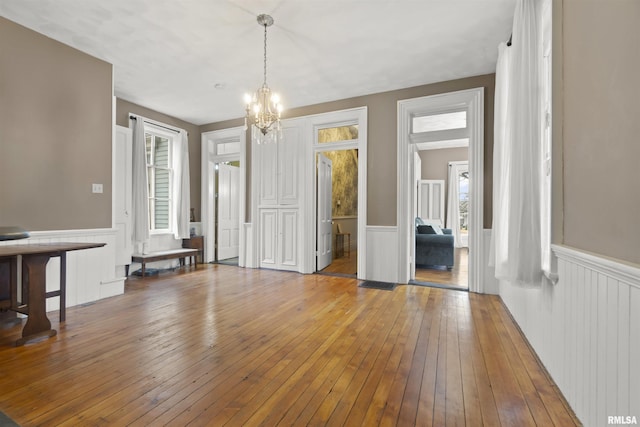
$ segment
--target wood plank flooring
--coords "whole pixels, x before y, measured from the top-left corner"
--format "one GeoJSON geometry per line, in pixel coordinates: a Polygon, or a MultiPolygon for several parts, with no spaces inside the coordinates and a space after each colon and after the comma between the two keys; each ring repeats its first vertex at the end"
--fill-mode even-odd
{"type": "Polygon", "coordinates": [[[451,270],[447,270],[446,267],[438,267],[424,268],[420,266],[416,266],[415,275],[416,282],[428,282],[446,285],[463,289],[468,289],[468,248],[454,248],[454,265],[451,270]]]}
{"type": "Polygon", "coordinates": [[[58,324],[56,312],[48,314],[59,333],[55,338],[17,348],[11,345],[20,334],[21,326],[0,330],[0,410],[24,426],[132,425],[211,426],[229,425],[338,426],[442,426],[447,425],[488,426],[579,425],[555,385],[551,382],[498,297],[401,284],[393,291],[358,288],[356,279],[245,269],[223,265],[205,265],[195,270],[161,274],[153,278],[129,278],[124,295],[68,309],[66,323],[58,324]]]}
{"type": "Polygon", "coordinates": [[[352,249],[348,257],[346,252],[343,256],[333,259],[331,264],[321,271],[323,273],[349,275],[357,276],[357,249],[352,249]]]}

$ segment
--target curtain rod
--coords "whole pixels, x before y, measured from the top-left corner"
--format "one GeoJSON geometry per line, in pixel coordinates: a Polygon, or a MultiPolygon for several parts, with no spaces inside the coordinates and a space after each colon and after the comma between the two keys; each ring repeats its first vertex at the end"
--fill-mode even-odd
{"type": "MultiPolygon", "coordinates": [[[[158,123],[147,120],[146,121],[149,123],[155,126],[159,127],[178,133],[180,133],[180,130],[175,128],[167,127],[169,126],[164,126],[158,123]]],[[[135,120],[137,120],[137,116],[130,115],[129,118],[135,120]]],[[[146,120],[144,118],[143,121],[145,121],[146,120]]]]}

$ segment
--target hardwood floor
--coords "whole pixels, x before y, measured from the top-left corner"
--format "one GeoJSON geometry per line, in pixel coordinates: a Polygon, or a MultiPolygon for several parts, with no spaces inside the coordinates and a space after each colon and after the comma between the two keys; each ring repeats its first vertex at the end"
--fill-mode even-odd
{"type": "Polygon", "coordinates": [[[56,313],[48,314],[59,334],[48,340],[16,348],[11,345],[20,333],[20,326],[0,331],[0,410],[24,426],[133,425],[198,425],[284,425],[368,425],[568,426],[578,424],[557,389],[545,373],[498,297],[401,284],[393,291],[358,288],[356,279],[237,268],[224,265],[205,265],[193,270],[129,279],[124,295],[68,309],[66,323],[58,324],[56,313]]]}
{"type": "Polygon", "coordinates": [[[463,289],[468,289],[468,248],[455,248],[454,253],[454,266],[450,271],[444,267],[439,267],[423,268],[419,266],[416,267],[415,280],[419,282],[428,282],[446,285],[463,289]]]}
{"type": "Polygon", "coordinates": [[[333,259],[331,264],[321,271],[323,273],[338,274],[351,275],[355,276],[357,273],[357,250],[351,250],[348,256],[346,252],[343,256],[333,259]]]}
{"type": "Polygon", "coordinates": [[[320,273],[339,274],[355,276],[358,274],[358,252],[355,248],[350,251],[345,253],[338,258],[334,258],[328,266],[323,269],[320,273]]]}

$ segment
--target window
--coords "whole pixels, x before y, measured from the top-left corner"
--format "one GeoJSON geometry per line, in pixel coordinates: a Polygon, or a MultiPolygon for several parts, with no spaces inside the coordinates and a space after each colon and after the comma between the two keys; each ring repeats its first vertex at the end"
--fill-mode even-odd
{"type": "Polygon", "coordinates": [[[171,232],[171,227],[172,204],[173,200],[172,187],[173,181],[172,154],[173,135],[151,126],[145,124],[145,137],[147,168],[149,199],[149,227],[152,232],[171,232]]]}
{"type": "Polygon", "coordinates": [[[468,222],[469,188],[469,174],[468,169],[462,172],[458,175],[459,183],[458,181],[459,189],[459,208],[460,214],[459,218],[460,222],[460,230],[461,234],[468,235],[468,222]]]}
{"type": "Polygon", "coordinates": [[[412,118],[412,133],[430,132],[457,129],[463,129],[467,127],[467,122],[466,111],[458,111],[456,112],[451,112],[434,114],[430,115],[418,116],[412,118]]]}
{"type": "Polygon", "coordinates": [[[335,127],[318,129],[318,143],[327,143],[347,141],[358,140],[358,124],[354,125],[350,125],[335,127]]]}

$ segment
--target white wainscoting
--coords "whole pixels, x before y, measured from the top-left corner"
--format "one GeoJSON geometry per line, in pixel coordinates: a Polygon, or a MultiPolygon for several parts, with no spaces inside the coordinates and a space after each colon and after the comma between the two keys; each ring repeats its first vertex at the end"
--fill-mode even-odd
{"type": "Polygon", "coordinates": [[[364,279],[371,280],[396,283],[398,280],[398,256],[397,252],[398,244],[398,231],[396,226],[366,226],[366,275],[364,279]]]}
{"type": "MultiPolygon", "coordinates": [[[[31,238],[19,240],[0,242],[1,245],[24,244],[34,244],[56,242],[107,243],[104,247],[67,252],[66,306],[69,307],[124,293],[124,285],[125,277],[116,277],[116,257],[115,253],[116,243],[116,229],[88,229],[83,230],[39,231],[31,232],[31,238]]],[[[60,281],[60,257],[50,259],[47,265],[46,275],[47,291],[59,290],[60,281]]],[[[47,311],[59,310],[59,297],[53,297],[46,300],[47,311]]]]}
{"type": "Polygon", "coordinates": [[[482,293],[495,295],[499,294],[499,282],[495,277],[495,268],[488,265],[489,261],[491,238],[492,229],[483,229],[483,239],[482,246],[484,250],[482,254],[478,254],[476,258],[482,267],[482,273],[483,280],[480,288],[482,293]]]}
{"type": "Polygon", "coordinates": [[[545,284],[542,288],[527,289],[500,282],[500,295],[529,341],[584,426],[602,426],[608,424],[608,416],[634,416],[640,419],[640,268],[562,246],[553,245],[553,251],[558,257],[558,269],[559,279],[557,284],[545,284]]]}

